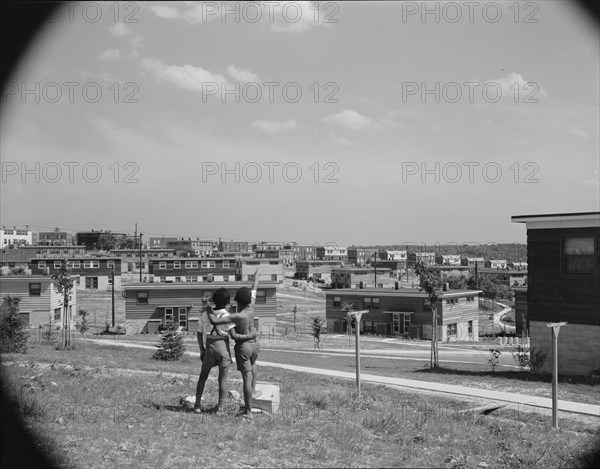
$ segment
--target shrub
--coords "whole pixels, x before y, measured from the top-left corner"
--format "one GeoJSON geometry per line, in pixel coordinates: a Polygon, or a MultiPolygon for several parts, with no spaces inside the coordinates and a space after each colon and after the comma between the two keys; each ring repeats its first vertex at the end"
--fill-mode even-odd
{"type": "Polygon", "coordinates": [[[530,371],[535,372],[540,372],[545,362],[547,355],[541,350],[536,349],[533,346],[530,350],[530,354],[529,361],[530,371]]]}
{"type": "Polygon", "coordinates": [[[0,308],[0,352],[5,353],[25,353],[27,348],[27,339],[26,324],[19,315],[19,306],[20,298],[13,297],[8,295],[0,308]]]}
{"type": "Polygon", "coordinates": [[[185,354],[185,346],[183,340],[183,335],[177,331],[177,326],[172,322],[168,322],[165,324],[166,330],[161,336],[160,344],[156,346],[158,350],[154,353],[153,358],[158,360],[171,361],[179,360],[185,354]]]}

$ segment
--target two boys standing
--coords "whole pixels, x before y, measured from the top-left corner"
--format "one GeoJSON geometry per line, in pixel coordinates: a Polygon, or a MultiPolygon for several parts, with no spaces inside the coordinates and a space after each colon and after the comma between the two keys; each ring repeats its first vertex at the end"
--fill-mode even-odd
{"type": "Polygon", "coordinates": [[[203,327],[198,333],[198,337],[201,353],[202,366],[196,392],[195,412],[202,412],[201,405],[201,400],[207,378],[212,368],[218,365],[219,369],[218,383],[219,387],[219,397],[216,412],[222,412],[226,401],[228,370],[231,363],[231,357],[229,345],[229,336],[235,341],[234,351],[238,370],[242,373],[244,401],[244,410],[242,415],[248,418],[252,417],[251,403],[256,384],[257,370],[256,362],[260,349],[259,344],[256,340],[257,333],[254,328],[254,309],[258,284],[258,268],[255,273],[252,289],[245,287],[239,288],[234,299],[237,303],[239,313],[230,314],[226,309],[230,301],[230,295],[228,289],[222,288],[213,293],[212,299],[215,305],[215,311],[206,301],[202,321],[203,327]],[[208,321],[213,325],[208,327],[208,321]]]}

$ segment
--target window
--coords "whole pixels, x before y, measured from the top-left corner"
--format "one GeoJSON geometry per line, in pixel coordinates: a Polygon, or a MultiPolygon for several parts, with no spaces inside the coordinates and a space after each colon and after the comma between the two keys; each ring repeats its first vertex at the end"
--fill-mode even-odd
{"type": "Polygon", "coordinates": [[[380,298],[372,298],[372,302],[373,308],[379,308],[380,306],[380,298]]]}
{"type": "Polygon", "coordinates": [[[41,269],[45,268],[46,266],[46,262],[44,261],[39,261],[38,264],[38,268],[41,269]]]}
{"type": "Polygon", "coordinates": [[[62,262],[60,261],[54,261],[54,269],[60,269],[62,264],[62,262]]]}
{"type": "Polygon", "coordinates": [[[41,283],[30,283],[29,286],[29,292],[30,296],[41,296],[41,283]]]}
{"type": "Polygon", "coordinates": [[[334,296],[333,299],[333,305],[334,307],[338,306],[337,307],[341,306],[341,297],[339,296],[334,296]]]}
{"type": "Polygon", "coordinates": [[[85,280],[85,288],[88,289],[98,289],[98,277],[86,277],[85,280]]]}
{"type": "Polygon", "coordinates": [[[187,328],[187,308],[178,308],[178,312],[179,326],[185,328],[187,328]]]}
{"type": "Polygon", "coordinates": [[[380,298],[378,297],[365,297],[363,300],[364,307],[367,308],[377,308],[377,310],[380,306],[380,298]]]}
{"type": "Polygon", "coordinates": [[[108,261],[107,262],[107,268],[114,268],[114,261],[110,260],[108,261]]]}
{"type": "Polygon", "coordinates": [[[223,277],[223,281],[226,282],[230,281],[229,280],[229,276],[228,275],[224,275],[223,277]]]}
{"type": "Polygon", "coordinates": [[[278,265],[279,263],[279,261],[269,261],[269,264],[272,265],[278,265]]]}
{"type": "Polygon", "coordinates": [[[61,308],[55,308],[54,311],[54,319],[55,321],[60,320],[61,316],[61,308]]]}
{"type": "Polygon", "coordinates": [[[265,304],[266,302],[266,291],[263,290],[259,290],[257,291],[256,304],[265,304]]]}
{"type": "Polygon", "coordinates": [[[595,275],[595,239],[592,237],[582,237],[578,238],[570,237],[568,238],[563,238],[562,255],[562,273],[566,276],[572,275],[576,276],[583,275],[595,275]]]}
{"type": "Polygon", "coordinates": [[[160,261],[159,264],[159,269],[164,270],[167,268],[167,263],[163,261],[160,261]]]}
{"type": "Polygon", "coordinates": [[[138,291],[137,294],[137,304],[148,304],[148,298],[149,296],[147,291],[138,291]]]}
{"type": "Polygon", "coordinates": [[[363,304],[364,308],[370,308],[372,304],[371,298],[369,297],[365,297],[363,300],[363,304]]]}
{"type": "Polygon", "coordinates": [[[160,278],[160,282],[165,283],[166,281],[166,276],[161,276],[160,278]]]}
{"type": "Polygon", "coordinates": [[[228,261],[223,261],[222,266],[224,268],[229,268],[230,266],[230,262],[228,261]]]}
{"type": "Polygon", "coordinates": [[[84,261],[84,268],[98,268],[99,266],[99,261],[93,260],[89,260],[91,261],[84,261]]]}
{"type": "Polygon", "coordinates": [[[447,335],[450,336],[456,336],[457,334],[457,323],[447,324],[447,335]]]}
{"type": "Polygon", "coordinates": [[[186,261],[185,264],[185,268],[188,269],[197,269],[198,267],[198,262],[196,261],[186,261]]]}
{"type": "Polygon", "coordinates": [[[471,320],[472,321],[468,321],[468,334],[472,334],[473,332],[473,321],[471,320]]]}
{"type": "Polygon", "coordinates": [[[80,261],[68,261],[67,264],[68,267],[72,269],[75,268],[80,268],[80,261]]]}
{"type": "Polygon", "coordinates": [[[254,274],[249,274],[247,277],[248,281],[254,281],[254,274]]]}
{"type": "MultiPolygon", "coordinates": [[[[201,268],[215,268],[216,266],[216,262],[214,261],[202,261],[201,264],[201,268]]],[[[186,266],[187,268],[187,265],[186,266]]]]}
{"type": "Polygon", "coordinates": [[[181,269],[181,262],[179,261],[175,261],[173,265],[174,269],[181,269]]]}
{"type": "Polygon", "coordinates": [[[185,278],[186,282],[193,282],[197,281],[197,277],[191,276],[186,276],[185,278]]]}
{"type": "Polygon", "coordinates": [[[175,278],[175,282],[181,282],[181,277],[177,276],[175,278]]]}
{"type": "Polygon", "coordinates": [[[174,317],[173,310],[174,312],[173,308],[165,308],[164,313],[164,321],[167,322],[173,322],[174,317]]]}
{"type": "Polygon", "coordinates": [[[277,274],[272,274],[271,277],[271,281],[277,281],[278,279],[278,278],[277,274]]]}

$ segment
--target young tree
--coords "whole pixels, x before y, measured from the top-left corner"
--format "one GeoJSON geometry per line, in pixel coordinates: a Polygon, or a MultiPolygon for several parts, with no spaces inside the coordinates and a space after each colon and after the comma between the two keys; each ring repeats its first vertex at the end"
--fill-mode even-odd
{"type": "Polygon", "coordinates": [[[341,306],[341,310],[345,311],[345,318],[347,325],[347,331],[349,343],[350,346],[351,344],[352,326],[352,321],[353,323],[354,316],[350,314],[352,311],[356,311],[352,303],[343,302],[341,306]]]}
{"type": "Polygon", "coordinates": [[[19,314],[19,306],[20,298],[7,295],[0,307],[0,352],[5,353],[26,353],[27,334],[25,330],[26,325],[19,314]]]}
{"type": "Polygon", "coordinates": [[[293,317],[293,324],[294,330],[296,333],[297,327],[297,305],[295,304],[292,311],[293,317]]]}
{"type": "Polygon", "coordinates": [[[417,261],[415,268],[415,274],[419,279],[419,290],[426,292],[428,296],[432,313],[432,338],[431,345],[430,368],[439,368],[438,347],[437,340],[437,325],[438,321],[437,316],[437,306],[440,296],[442,283],[440,277],[428,269],[422,261],[417,261]]]}
{"type": "Polygon", "coordinates": [[[317,316],[312,317],[313,322],[311,324],[313,336],[315,340],[315,347],[318,349],[322,349],[321,338],[320,339],[321,331],[322,327],[324,323],[323,319],[317,316]]]}
{"type": "Polygon", "coordinates": [[[75,326],[78,331],[84,336],[85,334],[89,329],[89,325],[87,317],[90,314],[84,309],[80,309],[78,313],[79,316],[81,316],[81,320],[75,326]]]}
{"type": "Polygon", "coordinates": [[[183,335],[177,331],[177,325],[170,321],[165,324],[166,328],[165,332],[161,336],[160,344],[156,346],[158,350],[154,353],[153,358],[158,360],[171,361],[179,360],[185,354],[185,345],[183,339],[183,335]]]}
{"type": "Polygon", "coordinates": [[[52,277],[55,282],[55,287],[59,294],[61,294],[63,298],[63,317],[62,340],[62,346],[68,349],[71,345],[71,336],[69,310],[69,302],[71,291],[73,287],[73,281],[71,278],[71,271],[68,267],[65,259],[62,260],[60,268],[56,271],[52,277]]]}
{"type": "Polygon", "coordinates": [[[16,266],[12,268],[11,268],[9,272],[9,276],[23,276],[27,274],[27,269],[23,266],[16,266]]]}

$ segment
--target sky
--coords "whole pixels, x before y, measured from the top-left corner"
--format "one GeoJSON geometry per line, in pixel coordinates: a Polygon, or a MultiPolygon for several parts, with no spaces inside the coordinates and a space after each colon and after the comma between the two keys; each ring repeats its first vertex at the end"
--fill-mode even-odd
{"type": "Polygon", "coordinates": [[[529,2],[351,2],[82,3],[62,6],[50,17],[7,84],[2,99],[0,129],[1,225],[77,231],[106,229],[133,234],[136,222],[144,237],[161,235],[251,241],[286,241],[346,245],[525,242],[525,225],[510,222],[513,215],[600,211],[599,140],[599,37],[597,24],[570,1],[529,2]]]}

